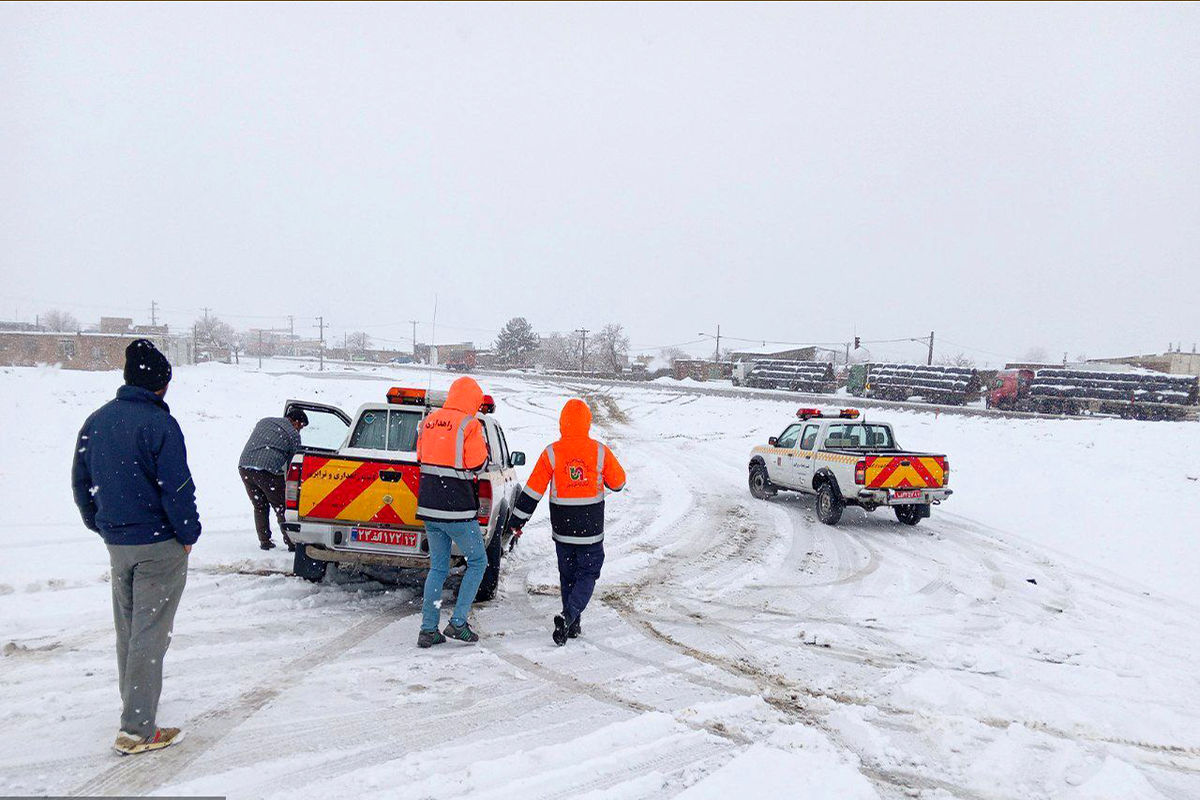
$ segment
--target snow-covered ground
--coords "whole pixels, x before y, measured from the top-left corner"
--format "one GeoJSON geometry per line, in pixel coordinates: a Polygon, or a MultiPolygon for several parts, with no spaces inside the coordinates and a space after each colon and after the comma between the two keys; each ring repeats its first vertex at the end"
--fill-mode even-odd
{"type": "Polygon", "coordinates": [[[744,486],[748,449],[783,427],[796,408],[783,400],[706,396],[678,384],[590,389],[519,374],[486,379],[513,447],[533,454],[556,435],[557,410],[570,394],[584,394],[597,410],[597,435],[608,440],[630,472],[629,490],[609,501],[608,562],[581,639],[556,649],[548,632],[558,601],[546,510],[541,509],[505,567],[499,598],[474,611],[482,643],[416,650],[418,576],[392,586],[341,573],[316,586],[291,578],[287,553],[258,551],[235,461],[253,422],[295,396],[355,408],[396,383],[424,384],[426,373],[398,368],[322,373],[279,361],[263,371],[217,365],[179,368],[168,399],[187,436],[206,530],[195,550],[168,664],[160,721],[189,729],[185,743],[159,754],[121,760],[109,751],[118,715],[105,549],[79,522],[70,498],[68,471],[74,436],[85,415],[113,395],[120,376],[41,369],[0,369],[0,401],[8,412],[0,437],[0,794],[217,794],[235,797],[731,797],[1187,798],[1200,796],[1199,625],[1200,425],[1109,420],[1003,420],[896,411],[889,414],[904,445],[949,453],[956,495],[917,528],[901,527],[888,513],[849,510],[837,529],[820,525],[807,499],[752,500],[744,486]]]}

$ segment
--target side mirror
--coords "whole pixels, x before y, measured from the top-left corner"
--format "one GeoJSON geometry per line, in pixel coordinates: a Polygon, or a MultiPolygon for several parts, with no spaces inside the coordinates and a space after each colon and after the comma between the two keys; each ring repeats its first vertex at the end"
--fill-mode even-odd
{"type": "Polygon", "coordinates": [[[768,445],[770,446],[774,446],[776,445],[778,441],[777,437],[772,436],[768,438],[768,445]]]}
{"type": "Polygon", "coordinates": [[[524,465],[526,462],[526,457],[524,453],[520,451],[514,451],[510,453],[509,460],[509,466],[515,467],[524,465]]]}

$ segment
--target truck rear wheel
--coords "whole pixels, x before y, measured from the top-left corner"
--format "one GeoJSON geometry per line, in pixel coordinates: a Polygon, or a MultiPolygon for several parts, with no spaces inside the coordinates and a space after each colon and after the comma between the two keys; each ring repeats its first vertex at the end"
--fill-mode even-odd
{"type": "Polygon", "coordinates": [[[308,556],[306,551],[307,545],[297,544],[294,556],[293,573],[297,576],[314,583],[322,582],[327,570],[328,562],[317,560],[308,556]]]}
{"type": "Polygon", "coordinates": [[[486,602],[494,599],[498,587],[503,544],[502,527],[498,527],[487,546],[486,551],[488,564],[476,595],[475,602],[486,602]]]}
{"type": "Polygon", "coordinates": [[[748,484],[750,491],[753,497],[762,500],[768,499],[776,494],[776,490],[771,486],[766,469],[762,464],[755,464],[750,467],[748,484]]]}
{"type": "Polygon", "coordinates": [[[911,505],[902,505],[893,507],[897,520],[905,525],[916,526],[921,520],[930,516],[930,504],[913,504],[911,505]]]}
{"type": "Polygon", "coordinates": [[[819,488],[816,501],[817,515],[820,522],[829,525],[836,525],[840,520],[845,504],[834,484],[830,481],[826,481],[819,488]]]}

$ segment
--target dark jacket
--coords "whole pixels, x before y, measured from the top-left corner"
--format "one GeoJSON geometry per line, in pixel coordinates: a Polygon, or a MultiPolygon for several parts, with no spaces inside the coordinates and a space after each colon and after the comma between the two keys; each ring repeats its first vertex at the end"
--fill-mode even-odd
{"type": "Polygon", "coordinates": [[[127,384],[118,390],[117,397],[89,416],[79,433],[72,471],[74,498],[86,526],[101,535],[106,543],[116,545],[148,544],[174,538],[187,546],[196,542],[202,530],[195,502],[195,488],[187,463],[183,433],[164,401],[152,391],[127,384]]]}
{"type": "Polygon", "coordinates": [[[301,447],[301,437],[290,420],[284,417],[269,417],[261,420],[257,423],[240,456],[238,466],[242,468],[260,470],[274,474],[284,474],[292,458],[301,447]]]}

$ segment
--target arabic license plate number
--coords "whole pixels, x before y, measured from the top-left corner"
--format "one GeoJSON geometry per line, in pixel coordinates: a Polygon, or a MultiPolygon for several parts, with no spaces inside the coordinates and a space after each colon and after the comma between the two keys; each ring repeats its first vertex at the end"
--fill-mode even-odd
{"type": "Polygon", "coordinates": [[[356,528],[351,530],[351,541],[362,544],[378,545],[401,548],[416,548],[418,544],[418,534],[414,531],[401,531],[373,528],[356,528]]]}
{"type": "Polygon", "coordinates": [[[892,496],[893,500],[901,500],[920,501],[922,497],[922,492],[918,489],[913,489],[911,490],[893,490],[892,496]]]}

